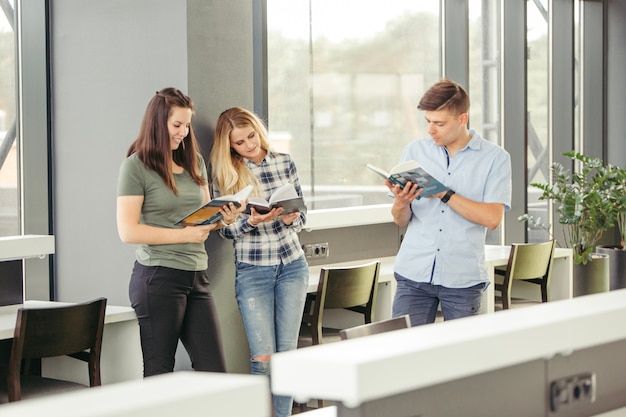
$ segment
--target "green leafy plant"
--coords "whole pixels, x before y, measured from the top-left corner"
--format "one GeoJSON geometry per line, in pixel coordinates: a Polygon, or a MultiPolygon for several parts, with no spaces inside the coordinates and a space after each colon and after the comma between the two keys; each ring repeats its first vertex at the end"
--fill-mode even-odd
{"type": "MultiPolygon", "coordinates": [[[[537,229],[541,229],[545,231],[549,235],[551,239],[555,239],[551,231],[549,226],[545,225],[540,217],[535,218],[535,217],[526,213],[526,214],[519,216],[517,220],[521,222],[526,222],[530,227],[537,229]]],[[[557,247],[561,247],[561,246],[557,239],[556,243],[557,247]]]]}
{"type": "Polygon", "coordinates": [[[607,192],[607,197],[611,203],[615,212],[614,217],[616,223],[620,238],[619,246],[622,250],[626,250],[625,244],[626,230],[626,170],[616,166],[611,165],[608,168],[612,184],[611,185],[607,192]]]}
{"type": "MultiPolygon", "coordinates": [[[[609,196],[615,189],[617,181],[617,171],[611,166],[604,166],[602,159],[589,157],[574,151],[562,154],[580,162],[580,168],[579,172],[572,172],[556,162],[551,165],[552,184],[533,183],[530,185],[543,191],[538,200],[552,200],[556,205],[556,209],[559,214],[559,223],[563,225],[564,241],[565,246],[573,249],[575,264],[585,264],[591,260],[593,251],[604,231],[613,226],[616,216],[616,201],[609,196]]],[[[530,217],[521,216],[520,220],[529,221],[530,217]]]]}

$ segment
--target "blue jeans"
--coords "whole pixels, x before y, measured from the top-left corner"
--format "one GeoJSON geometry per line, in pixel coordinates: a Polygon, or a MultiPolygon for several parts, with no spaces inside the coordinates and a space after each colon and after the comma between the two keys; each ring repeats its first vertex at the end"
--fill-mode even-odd
{"type": "MultiPolygon", "coordinates": [[[[237,261],[235,290],[238,306],[243,320],[251,355],[251,374],[270,375],[270,363],[266,360],[258,360],[262,356],[270,356],[274,353],[296,349],[308,284],[309,275],[308,264],[303,256],[292,263],[273,266],[257,266],[237,261]]],[[[281,396],[273,396],[275,416],[279,417],[291,415],[293,397],[281,396]]]]}
{"type": "Polygon", "coordinates": [[[396,275],[397,289],[394,297],[392,316],[396,317],[406,314],[410,314],[411,326],[416,326],[435,322],[438,307],[440,302],[444,320],[450,320],[479,314],[482,295],[487,285],[483,283],[467,288],[449,288],[439,285],[421,282],[416,282],[396,275]]]}

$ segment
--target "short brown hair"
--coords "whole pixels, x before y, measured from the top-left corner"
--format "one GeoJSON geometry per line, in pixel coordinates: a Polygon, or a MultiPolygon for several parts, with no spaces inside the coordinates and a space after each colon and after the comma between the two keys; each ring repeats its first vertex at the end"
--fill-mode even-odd
{"type": "Polygon", "coordinates": [[[417,107],[419,110],[432,111],[447,110],[457,114],[468,113],[470,105],[469,97],[464,89],[457,83],[448,79],[443,79],[436,83],[427,90],[422,97],[417,107]]]}

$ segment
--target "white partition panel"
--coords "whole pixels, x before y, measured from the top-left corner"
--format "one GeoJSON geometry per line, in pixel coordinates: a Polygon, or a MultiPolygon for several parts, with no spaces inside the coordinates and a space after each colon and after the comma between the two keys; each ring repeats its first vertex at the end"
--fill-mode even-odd
{"type": "Polygon", "coordinates": [[[182,371],[134,381],[103,386],[2,405],[2,417],[33,416],[60,417],[162,417],[178,416],[191,417],[219,416],[238,417],[271,417],[271,408],[268,381],[266,377],[261,376],[182,371]]]}
{"type": "MultiPolygon", "coordinates": [[[[367,403],[473,377],[532,363],[533,371],[528,373],[527,382],[536,386],[538,391],[523,400],[528,403],[535,403],[547,413],[550,383],[567,377],[567,372],[594,374],[597,384],[597,397],[610,402],[615,389],[622,389],[614,385],[614,376],[595,375],[595,365],[584,368],[588,360],[567,361],[582,350],[585,358],[592,357],[594,363],[602,361],[602,372],[612,367],[616,373],[626,357],[620,346],[612,342],[626,341],[626,290],[612,292],[541,304],[536,306],[413,328],[325,345],[320,345],[274,355],[272,362],[272,389],[274,393],[294,395],[299,402],[314,398],[321,398],[340,402],[344,408],[355,408],[367,403]],[[620,356],[595,357],[592,348],[611,344],[620,356]]],[[[496,389],[516,393],[510,381],[495,381],[496,389]]],[[[449,393],[440,400],[452,403],[458,399],[449,393]]],[[[491,400],[490,393],[484,392],[486,404],[491,400]]],[[[338,415],[366,415],[362,414],[342,414],[341,406],[338,415]]],[[[482,402],[477,400],[475,406],[480,409],[482,402]]],[[[421,415],[416,405],[415,414],[406,415],[421,415]]],[[[595,403],[594,407],[600,409],[603,405],[595,403]]]]}
{"type": "Polygon", "coordinates": [[[35,257],[44,257],[55,252],[54,236],[48,235],[21,235],[15,236],[0,237],[0,261],[23,259],[35,257]]]}

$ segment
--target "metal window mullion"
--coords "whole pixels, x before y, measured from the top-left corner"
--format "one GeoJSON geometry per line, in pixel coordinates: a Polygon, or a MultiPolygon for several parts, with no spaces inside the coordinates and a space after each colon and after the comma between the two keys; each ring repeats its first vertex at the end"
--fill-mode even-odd
{"type": "MultiPolygon", "coordinates": [[[[549,76],[548,143],[552,150],[549,161],[556,161],[573,170],[573,164],[571,159],[563,156],[563,152],[570,151],[575,148],[574,139],[575,134],[574,117],[575,100],[574,79],[574,0],[551,0],[548,11],[549,19],[549,76]]],[[[563,229],[558,220],[558,213],[552,212],[552,235],[558,238],[563,235],[563,229]]]]}
{"type": "Polygon", "coordinates": [[[441,67],[443,75],[461,84],[465,89],[469,89],[469,13],[467,0],[441,0],[441,20],[442,52],[441,56],[442,60],[441,67]]]}
{"type": "Polygon", "coordinates": [[[581,94],[579,104],[580,114],[580,141],[578,148],[587,155],[606,159],[606,136],[604,130],[604,102],[604,77],[605,73],[604,60],[603,21],[603,2],[582,1],[580,5],[581,9],[580,18],[581,49],[580,58],[580,88],[581,94]]]}
{"type": "Polygon", "coordinates": [[[527,93],[526,30],[526,1],[501,1],[501,23],[502,27],[500,49],[500,92],[501,114],[500,122],[501,144],[512,156],[511,160],[512,168],[512,187],[513,191],[511,209],[505,217],[504,228],[505,234],[504,243],[526,242],[526,225],[516,219],[527,212],[527,102],[526,97],[527,93]]]}
{"type": "MultiPolygon", "coordinates": [[[[51,151],[48,39],[48,0],[16,0],[17,68],[18,66],[17,87],[18,134],[17,141],[19,158],[20,184],[20,230],[22,234],[52,234],[52,204],[51,151]]],[[[25,283],[25,296],[29,299],[53,299],[52,272],[52,256],[48,259],[25,259],[25,276],[29,276],[25,283]]]]}

